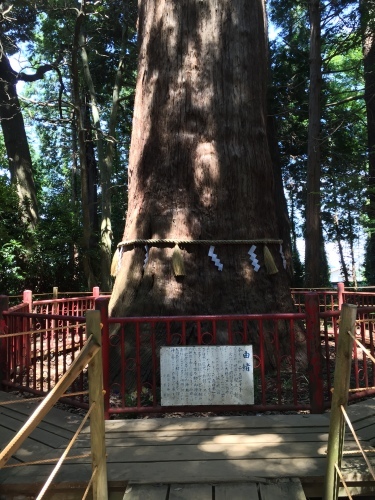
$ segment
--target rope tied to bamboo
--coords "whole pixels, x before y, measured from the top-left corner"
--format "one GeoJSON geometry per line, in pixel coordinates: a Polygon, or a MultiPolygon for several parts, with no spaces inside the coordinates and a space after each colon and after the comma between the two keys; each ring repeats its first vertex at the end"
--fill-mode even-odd
{"type": "MultiPolygon", "coordinates": [[[[198,239],[154,238],[152,239],[140,239],[126,240],[121,242],[117,245],[117,249],[113,257],[111,269],[111,275],[116,276],[120,267],[124,248],[129,247],[144,246],[146,251],[146,256],[144,262],[144,268],[149,260],[149,246],[168,245],[174,245],[172,260],[172,265],[175,277],[181,277],[185,276],[185,268],[180,246],[195,245],[210,245],[210,250],[209,255],[221,272],[223,266],[213,253],[214,245],[253,245],[250,251],[250,257],[253,264],[255,255],[251,252],[255,244],[260,244],[264,245],[264,262],[268,275],[279,273],[271,253],[267,245],[270,244],[279,244],[284,267],[286,267],[286,261],[282,249],[283,240],[279,239],[264,238],[252,239],[232,239],[228,240],[218,239],[198,239]]],[[[255,270],[259,269],[257,258],[255,258],[256,263],[255,270]]]]}

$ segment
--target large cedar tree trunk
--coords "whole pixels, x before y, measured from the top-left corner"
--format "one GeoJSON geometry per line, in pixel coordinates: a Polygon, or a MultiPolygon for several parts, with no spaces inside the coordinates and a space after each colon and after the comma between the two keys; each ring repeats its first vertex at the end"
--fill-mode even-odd
{"type": "MultiPolygon", "coordinates": [[[[267,44],[264,0],[178,0],[139,0],[139,65],[129,166],[129,203],[123,240],[168,238],[202,240],[279,239],[275,185],[266,131],[267,44]]],[[[215,252],[223,265],[221,273],[208,256],[209,245],[181,245],[186,277],[174,278],[171,262],[173,245],[158,245],[150,246],[148,262],[144,268],[145,252],[143,245],[125,247],[111,298],[110,309],[112,316],[137,315],[213,314],[292,311],[288,277],[277,244],[269,245],[279,272],[273,275],[267,274],[263,260],[263,246],[258,244],[256,252],[261,268],[257,273],[251,265],[248,252],[251,245],[215,245],[215,252]]]]}

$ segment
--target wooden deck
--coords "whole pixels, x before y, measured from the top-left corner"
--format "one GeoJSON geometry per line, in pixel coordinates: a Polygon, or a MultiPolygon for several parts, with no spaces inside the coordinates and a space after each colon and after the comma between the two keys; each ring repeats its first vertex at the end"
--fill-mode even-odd
{"type": "MultiPolygon", "coordinates": [[[[306,415],[277,415],[204,417],[200,418],[159,418],[106,421],[106,439],[108,459],[108,476],[112,499],[173,500],[181,499],[201,500],[222,499],[301,500],[305,498],[302,487],[307,497],[320,496],[325,470],[329,415],[306,415]]],[[[59,457],[80,423],[81,416],[54,409],[13,457],[12,464],[59,457]]],[[[5,468],[0,471],[0,498],[30,498],[30,494],[38,492],[54,465],[39,464],[25,467],[5,468]]],[[[77,490],[81,491],[91,476],[90,457],[67,460],[56,478],[52,492],[55,498],[76,498],[77,490]]],[[[35,404],[23,400],[22,404],[0,406],[0,446],[5,445],[34,410],[35,404]]],[[[357,432],[368,449],[375,443],[375,398],[349,407],[349,414],[357,432]]],[[[353,493],[368,493],[375,497],[375,483],[371,481],[363,460],[356,454],[344,456],[345,476],[350,480],[353,493]]],[[[76,456],[89,454],[89,429],[85,428],[70,454],[76,456]]],[[[346,450],[357,450],[353,438],[348,434],[346,441],[346,450]]],[[[0,392],[0,401],[9,401],[13,396],[0,392]]]]}

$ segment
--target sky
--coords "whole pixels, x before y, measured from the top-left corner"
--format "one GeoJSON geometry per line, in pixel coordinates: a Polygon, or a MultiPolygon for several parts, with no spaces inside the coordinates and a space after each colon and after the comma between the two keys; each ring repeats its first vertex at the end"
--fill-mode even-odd
{"type": "MultiPolygon", "coordinates": [[[[325,249],[327,253],[328,262],[331,274],[331,282],[343,281],[343,277],[341,273],[338,245],[334,242],[325,242],[325,249]]],[[[356,267],[357,281],[361,279],[360,273],[364,258],[364,243],[365,238],[363,237],[356,242],[354,250],[355,255],[356,267]]],[[[305,247],[305,241],[301,238],[297,238],[297,246],[302,263],[304,261],[305,247]]],[[[344,255],[350,255],[348,245],[344,245],[344,255]]],[[[349,264],[350,260],[346,258],[347,264],[349,264]]]]}

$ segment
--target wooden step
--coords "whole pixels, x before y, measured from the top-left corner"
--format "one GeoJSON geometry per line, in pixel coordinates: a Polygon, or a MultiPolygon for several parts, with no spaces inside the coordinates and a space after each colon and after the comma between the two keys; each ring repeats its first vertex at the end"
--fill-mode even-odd
{"type": "Polygon", "coordinates": [[[249,500],[253,499],[268,500],[306,500],[306,498],[300,480],[296,478],[269,481],[234,483],[230,483],[212,484],[208,483],[192,484],[174,484],[170,485],[162,484],[155,484],[145,485],[129,484],[124,495],[123,500],[167,500],[212,500],[249,500]]]}

